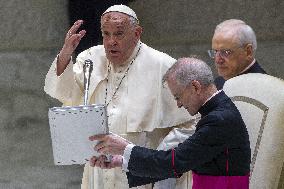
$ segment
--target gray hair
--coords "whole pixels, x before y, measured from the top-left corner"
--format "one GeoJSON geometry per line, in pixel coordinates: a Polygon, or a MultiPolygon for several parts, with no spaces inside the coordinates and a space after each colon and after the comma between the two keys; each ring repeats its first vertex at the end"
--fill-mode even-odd
{"type": "Polygon", "coordinates": [[[230,20],[226,20],[216,26],[215,31],[215,33],[220,32],[233,32],[233,35],[238,39],[240,47],[241,46],[243,46],[247,44],[252,44],[253,50],[255,52],[257,48],[257,42],[255,33],[252,28],[243,21],[242,20],[234,19],[228,19],[230,20]]]}
{"type": "Polygon", "coordinates": [[[182,86],[185,87],[190,83],[195,80],[199,82],[201,85],[206,87],[214,83],[214,80],[212,72],[209,66],[203,61],[199,59],[193,57],[190,57],[186,58],[181,58],[177,60],[177,62],[171,66],[163,77],[163,82],[167,81],[174,76],[174,79],[176,79],[176,82],[182,86]]]}
{"type": "Polygon", "coordinates": [[[129,16],[129,21],[131,26],[135,28],[137,26],[139,26],[139,21],[135,18],[131,16],[127,15],[129,16]]]}

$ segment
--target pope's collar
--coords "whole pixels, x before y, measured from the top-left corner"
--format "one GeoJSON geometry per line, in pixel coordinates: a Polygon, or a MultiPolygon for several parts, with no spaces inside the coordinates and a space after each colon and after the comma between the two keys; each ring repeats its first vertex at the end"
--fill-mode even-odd
{"type": "Polygon", "coordinates": [[[137,55],[139,49],[141,45],[141,41],[139,40],[136,45],[131,55],[123,64],[124,65],[126,65],[130,63],[137,55]]]}

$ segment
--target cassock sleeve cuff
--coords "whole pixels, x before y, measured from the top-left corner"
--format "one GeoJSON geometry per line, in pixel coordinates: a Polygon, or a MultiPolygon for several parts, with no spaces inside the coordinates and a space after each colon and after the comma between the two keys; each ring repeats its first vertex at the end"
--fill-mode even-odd
{"type": "Polygon", "coordinates": [[[125,148],[123,155],[123,157],[122,170],[127,172],[129,171],[128,168],[128,163],[130,159],[130,154],[131,156],[132,148],[136,145],[132,144],[128,144],[125,148]]]}
{"type": "Polygon", "coordinates": [[[71,55],[70,60],[68,64],[62,74],[61,72],[61,75],[57,76],[56,72],[57,74],[57,62],[59,58],[59,53],[56,57],[54,66],[53,70],[55,75],[59,78],[63,78],[61,77],[65,74],[64,73],[69,71],[70,73],[70,70],[73,74],[73,62],[72,57],[71,55]]]}

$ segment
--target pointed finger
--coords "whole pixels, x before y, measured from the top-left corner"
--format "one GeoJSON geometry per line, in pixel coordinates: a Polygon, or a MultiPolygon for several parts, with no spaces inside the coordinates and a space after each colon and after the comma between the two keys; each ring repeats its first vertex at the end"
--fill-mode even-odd
{"type": "Polygon", "coordinates": [[[89,137],[89,140],[93,141],[96,140],[100,141],[104,141],[104,137],[108,134],[100,134],[98,135],[94,135],[89,137]]]}

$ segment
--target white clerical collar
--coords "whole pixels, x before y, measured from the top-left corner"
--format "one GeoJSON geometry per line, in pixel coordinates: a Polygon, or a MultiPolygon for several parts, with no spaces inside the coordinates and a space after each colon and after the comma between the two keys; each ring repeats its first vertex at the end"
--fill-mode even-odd
{"type": "Polygon", "coordinates": [[[123,65],[126,64],[126,65],[130,63],[137,55],[138,51],[139,50],[141,45],[142,45],[141,41],[139,40],[136,45],[136,46],[133,51],[131,55],[123,64],[123,65]]]}
{"type": "Polygon", "coordinates": [[[240,74],[244,73],[246,71],[251,67],[253,66],[253,64],[257,61],[254,59],[251,64],[248,65],[240,74]]]}
{"type": "Polygon", "coordinates": [[[205,104],[211,99],[223,90],[219,90],[212,95],[204,102],[202,106],[205,104]]]}

